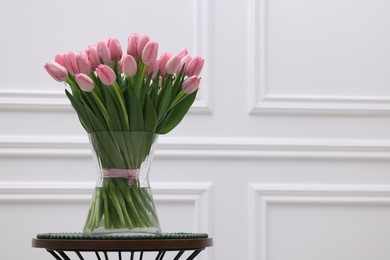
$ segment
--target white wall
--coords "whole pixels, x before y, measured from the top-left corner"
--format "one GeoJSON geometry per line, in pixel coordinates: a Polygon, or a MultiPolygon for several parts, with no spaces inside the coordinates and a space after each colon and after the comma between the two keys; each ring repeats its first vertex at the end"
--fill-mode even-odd
{"type": "Polygon", "coordinates": [[[303,0],[228,0],[109,1],[96,0],[74,1],[17,0],[0,2],[1,55],[0,64],[0,227],[1,259],[52,259],[44,250],[30,248],[30,241],[38,232],[79,232],[83,225],[96,174],[86,136],[64,94],[62,85],[55,82],[44,71],[43,64],[57,53],[84,49],[89,43],[116,36],[124,47],[130,32],[146,33],[161,44],[159,49],[174,52],[185,46],[193,54],[202,55],[206,60],[201,93],[189,115],[173,133],[160,137],[151,174],[151,178],[163,231],[208,232],[214,239],[214,247],[203,252],[200,259],[297,260],[390,259],[390,173],[390,50],[389,17],[390,2],[382,0],[335,1],[303,0]]]}

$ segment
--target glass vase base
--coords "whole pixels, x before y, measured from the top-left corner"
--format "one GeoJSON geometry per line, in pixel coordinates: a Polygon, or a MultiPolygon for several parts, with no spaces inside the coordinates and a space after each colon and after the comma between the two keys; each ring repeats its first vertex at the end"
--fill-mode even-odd
{"type": "Polygon", "coordinates": [[[123,228],[121,229],[113,229],[109,230],[102,228],[98,228],[92,231],[85,231],[84,230],[83,235],[92,235],[119,236],[141,236],[139,235],[146,236],[153,236],[161,234],[161,230],[157,228],[139,228],[131,230],[123,228]]]}
{"type": "Polygon", "coordinates": [[[151,190],[150,188],[140,187],[140,183],[136,180],[132,181],[130,187],[128,179],[120,178],[103,179],[104,187],[95,188],[88,215],[83,231],[84,234],[102,234],[106,235],[111,234],[121,234],[125,235],[134,234],[157,234],[161,233],[160,226],[157,215],[151,190]]]}

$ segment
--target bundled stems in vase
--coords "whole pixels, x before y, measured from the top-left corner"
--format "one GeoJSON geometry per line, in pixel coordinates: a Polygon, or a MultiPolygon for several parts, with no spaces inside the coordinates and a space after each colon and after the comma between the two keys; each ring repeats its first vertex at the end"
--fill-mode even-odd
{"type": "Polygon", "coordinates": [[[158,219],[153,199],[150,189],[151,188],[141,187],[139,181],[135,179],[129,186],[128,179],[124,178],[116,178],[108,179],[109,178],[103,180],[102,187],[97,187],[94,192],[87,218],[84,229],[85,232],[91,232],[95,230],[98,232],[104,233],[104,230],[118,229],[139,230],[139,232],[143,228],[150,232],[158,232],[160,227],[159,226],[158,219]],[[102,230],[96,230],[103,226],[102,230]]]}

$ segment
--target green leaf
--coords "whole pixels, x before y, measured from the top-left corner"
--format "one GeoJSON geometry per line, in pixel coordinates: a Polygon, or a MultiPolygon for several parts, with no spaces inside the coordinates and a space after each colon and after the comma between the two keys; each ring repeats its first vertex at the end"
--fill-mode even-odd
{"type": "Polygon", "coordinates": [[[157,124],[157,116],[156,111],[150,98],[149,95],[146,95],[145,99],[144,112],[144,118],[145,128],[144,126],[145,131],[150,132],[155,132],[157,124]]]}
{"type": "Polygon", "coordinates": [[[128,88],[133,86],[134,82],[132,78],[128,77],[124,77],[126,78],[123,78],[122,87],[124,92],[127,88],[128,88]]]}
{"type": "Polygon", "coordinates": [[[105,87],[106,100],[106,104],[108,116],[110,120],[112,130],[115,131],[123,131],[121,119],[119,117],[121,113],[115,102],[115,101],[110,93],[106,93],[110,91],[106,88],[105,87]]]}
{"type": "Polygon", "coordinates": [[[98,77],[93,73],[92,73],[90,74],[89,74],[93,80],[95,86],[93,90],[93,92],[96,92],[96,94],[100,99],[100,100],[104,101],[105,99],[105,95],[104,90],[105,86],[102,85],[102,83],[98,77]]]}
{"type": "Polygon", "coordinates": [[[73,97],[78,100],[80,101],[81,99],[80,93],[81,91],[73,75],[69,73],[68,72],[68,77],[66,81],[70,87],[72,92],[73,97]]]}
{"type": "Polygon", "coordinates": [[[182,120],[187,113],[189,109],[193,103],[196,97],[197,91],[195,91],[187,96],[172,109],[168,116],[167,116],[165,125],[163,125],[161,130],[158,129],[158,133],[163,134],[165,134],[169,132],[177,126],[182,120]]]}
{"type": "Polygon", "coordinates": [[[95,151],[97,154],[98,158],[100,158],[101,162],[103,168],[125,168],[125,159],[128,159],[124,156],[122,156],[122,152],[119,144],[125,144],[125,142],[121,136],[122,132],[110,132],[105,131],[103,132],[99,132],[91,134],[92,140],[92,144],[94,145],[95,151]]]}
{"type": "Polygon", "coordinates": [[[67,96],[76,112],[81,123],[85,130],[89,133],[93,131],[92,128],[89,118],[86,112],[85,113],[84,105],[72,96],[72,94],[67,90],[65,90],[67,96]]]}
{"type": "Polygon", "coordinates": [[[147,95],[147,91],[146,90],[147,86],[145,85],[141,88],[140,93],[140,101],[139,99],[141,106],[142,107],[143,107],[145,102],[145,96],[147,95]]]}
{"type": "Polygon", "coordinates": [[[159,87],[159,77],[160,73],[159,71],[155,79],[152,80],[152,83],[148,92],[149,95],[151,100],[153,103],[154,107],[157,107],[158,101],[158,92],[160,88],[159,87]]]}
{"type": "Polygon", "coordinates": [[[171,81],[170,81],[163,87],[162,91],[161,96],[157,110],[158,121],[160,122],[164,117],[170,104],[171,98],[172,88],[171,81]]]}
{"type": "Polygon", "coordinates": [[[83,92],[81,96],[84,102],[85,106],[89,106],[89,107],[99,121],[103,125],[105,129],[109,129],[108,124],[110,122],[106,122],[106,121],[102,112],[99,108],[91,93],[83,92]]]}
{"type": "Polygon", "coordinates": [[[84,107],[90,121],[92,125],[93,131],[96,132],[102,131],[106,131],[109,130],[105,128],[105,126],[94,113],[86,104],[84,107]]]}
{"type": "MultiPolygon", "coordinates": [[[[118,115],[117,115],[124,131],[128,131],[128,116],[124,98],[123,94],[119,86],[115,81],[114,84],[105,88],[105,91],[108,92],[107,94],[111,99],[116,106],[118,110],[118,115]]],[[[106,97],[106,102],[108,102],[108,100],[106,97]]]]}
{"type": "Polygon", "coordinates": [[[146,65],[141,61],[140,63],[139,61],[137,74],[135,77],[134,91],[135,95],[139,98],[141,97],[141,88],[143,84],[145,74],[146,70],[146,65]]]}
{"type": "Polygon", "coordinates": [[[182,83],[183,85],[185,75],[184,74],[184,64],[179,74],[176,78],[173,85],[172,94],[171,102],[173,102],[174,99],[178,93],[181,89],[182,83]]]}
{"type": "Polygon", "coordinates": [[[144,131],[144,119],[143,114],[142,107],[139,100],[132,89],[130,88],[126,90],[127,98],[127,112],[129,116],[129,125],[130,131],[144,131]]]}

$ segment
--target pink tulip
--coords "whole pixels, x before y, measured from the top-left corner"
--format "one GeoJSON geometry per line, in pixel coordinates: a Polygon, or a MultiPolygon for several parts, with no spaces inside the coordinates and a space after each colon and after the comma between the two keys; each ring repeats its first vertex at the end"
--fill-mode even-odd
{"type": "Polygon", "coordinates": [[[177,54],[180,58],[181,59],[185,57],[187,54],[188,56],[188,52],[186,48],[182,48],[177,54]]]}
{"type": "Polygon", "coordinates": [[[57,81],[62,82],[66,80],[68,75],[66,68],[56,62],[52,61],[50,61],[45,63],[44,67],[51,77],[55,79],[57,81]]]}
{"type": "Polygon", "coordinates": [[[157,61],[160,71],[160,74],[163,78],[166,74],[166,70],[165,68],[166,64],[168,61],[172,56],[172,54],[168,53],[164,52],[166,53],[163,53],[157,61]]]}
{"type": "Polygon", "coordinates": [[[88,76],[84,74],[80,73],[75,75],[75,79],[78,85],[83,91],[88,92],[92,91],[94,87],[94,83],[92,79],[88,76]]]}
{"type": "Polygon", "coordinates": [[[182,58],[180,66],[181,69],[184,65],[184,71],[186,75],[187,73],[188,64],[191,62],[192,58],[190,55],[186,55],[186,56],[182,58]]]}
{"type": "Polygon", "coordinates": [[[195,56],[188,65],[186,72],[189,77],[193,76],[194,75],[199,76],[200,73],[203,67],[204,63],[204,59],[198,56],[195,56]]]}
{"type": "Polygon", "coordinates": [[[95,70],[98,66],[100,63],[97,51],[97,47],[94,43],[93,45],[90,45],[87,51],[88,58],[91,64],[92,68],[92,70],[95,70]]]}
{"type": "Polygon", "coordinates": [[[142,61],[147,65],[149,65],[155,62],[156,62],[158,51],[158,43],[156,42],[149,41],[143,50],[142,55],[142,61]]]}
{"type": "Polygon", "coordinates": [[[200,78],[199,78],[196,76],[191,76],[191,77],[186,79],[183,84],[182,89],[183,87],[183,92],[187,94],[190,94],[197,90],[198,90],[200,83],[200,78]]]}
{"type": "Polygon", "coordinates": [[[178,55],[174,55],[168,60],[165,67],[166,71],[167,74],[171,74],[172,75],[177,73],[180,72],[180,67],[181,59],[178,55]]]}
{"type": "Polygon", "coordinates": [[[65,66],[69,72],[73,75],[75,75],[79,73],[79,70],[77,64],[77,53],[74,51],[72,51],[68,53],[63,55],[63,59],[65,64],[65,66]]]}
{"type": "Polygon", "coordinates": [[[143,35],[139,37],[137,49],[137,54],[139,58],[142,58],[143,53],[144,49],[148,42],[149,44],[150,40],[149,36],[145,35],[143,35]]]}
{"type": "Polygon", "coordinates": [[[63,66],[64,67],[65,67],[64,58],[63,60],[63,55],[61,54],[57,54],[55,57],[55,62],[63,66]]]}
{"type": "Polygon", "coordinates": [[[127,54],[128,54],[136,58],[140,58],[140,55],[138,53],[138,44],[140,36],[138,34],[134,33],[133,33],[129,36],[128,41],[127,54]]]}
{"type": "Polygon", "coordinates": [[[100,64],[96,69],[96,73],[98,77],[103,83],[104,84],[108,86],[113,84],[114,83],[116,79],[116,75],[114,71],[108,66],[103,64],[100,64]]]}
{"type": "Polygon", "coordinates": [[[123,74],[124,74],[128,77],[134,77],[137,72],[137,64],[133,56],[129,55],[125,55],[122,59],[120,68],[123,74]]]}
{"type": "Polygon", "coordinates": [[[97,54],[98,52],[99,61],[104,63],[105,64],[110,64],[111,60],[111,56],[110,51],[107,45],[106,41],[103,40],[103,41],[98,42],[97,47],[97,54]]]}
{"type": "Polygon", "coordinates": [[[89,60],[88,59],[87,54],[84,52],[80,52],[82,53],[78,54],[76,58],[78,67],[80,73],[84,73],[87,74],[91,72],[92,70],[92,66],[89,60]]]}
{"type": "Polygon", "coordinates": [[[159,70],[157,62],[153,63],[149,65],[148,66],[146,72],[146,74],[152,78],[153,79],[157,77],[158,71],[159,70]]]}
{"type": "Polygon", "coordinates": [[[118,39],[114,38],[110,38],[108,41],[108,46],[111,56],[112,61],[117,61],[121,59],[122,57],[122,49],[118,39]]]}

